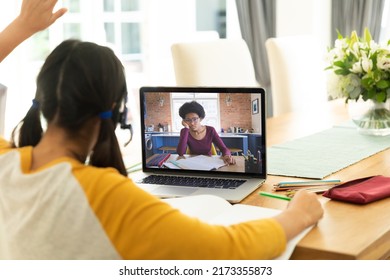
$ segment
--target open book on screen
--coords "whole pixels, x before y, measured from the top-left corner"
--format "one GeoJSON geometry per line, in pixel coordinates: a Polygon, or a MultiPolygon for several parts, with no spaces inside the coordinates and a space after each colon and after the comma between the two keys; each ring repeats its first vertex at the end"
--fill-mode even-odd
{"type": "Polygon", "coordinates": [[[170,160],[164,164],[166,167],[171,168],[176,168],[196,170],[207,170],[205,171],[218,169],[221,167],[226,165],[223,160],[220,156],[212,156],[199,155],[195,156],[192,156],[184,158],[177,160],[170,160]]]}
{"type": "MultiPolygon", "coordinates": [[[[195,196],[190,196],[178,198],[162,199],[173,207],[190,216],[196,217],[205,222],[213,224],[225,225],[229,225],[256,219],[268,218],[279,214],[281,210],[267,208],[241,204],[231,204],[227,201],[219,197],[211,195],[199,195],[195,196]]],[[[284,252],[278,257],[275,259],[284,260],[289,259],[297,243],[310,231],[312,227],[309,227],[294,238],[289,241],[284,252]]]]}

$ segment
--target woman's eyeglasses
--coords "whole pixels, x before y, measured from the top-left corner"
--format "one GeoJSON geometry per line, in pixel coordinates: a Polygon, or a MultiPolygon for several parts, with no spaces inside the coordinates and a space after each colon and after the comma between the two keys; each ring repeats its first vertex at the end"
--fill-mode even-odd
{"type": "Polygon", "coordinates": [[[194,122],[195,123],[199,121],[199,117],[195,117],[191,118],[187,118],[183,120],[187,123],[191,123],[194,122]]]}

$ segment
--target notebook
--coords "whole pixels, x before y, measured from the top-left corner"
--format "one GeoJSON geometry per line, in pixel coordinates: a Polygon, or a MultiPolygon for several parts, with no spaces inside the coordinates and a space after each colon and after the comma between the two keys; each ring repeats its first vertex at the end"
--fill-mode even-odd
{"type": "Polygon", "coordinates": [[[142,171],[132,175],[133,180],[143,189],[161,198],[167,198],[206,194],[219,196],[233,203],[238,203],[255,190],[266,180],[266,130],[265,93],[264,88],[202,87],[141,87],[140,92],[140,101],[142,144],[142,171]],[[200,121],[202,125],[215,130],[225,146],[229,149],[236,162],[232,165],[226,165],[221,158],[224,147],[220,147],[213,141],[210,155],[206,154],[186,153],[180,158],[176,150],[180,139],[180,132],[183,128],[182,119],[179,115],[179,109],[184,103],[194,101],[202,105],[206,116],[200,121]]]}

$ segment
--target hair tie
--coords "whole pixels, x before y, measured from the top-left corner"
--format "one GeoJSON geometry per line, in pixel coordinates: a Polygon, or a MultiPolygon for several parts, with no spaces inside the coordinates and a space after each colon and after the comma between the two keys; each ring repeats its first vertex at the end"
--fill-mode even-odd
{"type": "Polygon", "coordinates": [[[39,103],[40,102],[35,99],[33,99],[32,102],[32,108],[39,108],[40,103],[39,105],[39,103]]]}
{"type": "Polygon", "coordinates": [[[111,111],[107,111],[99,113],[99,117],[102,119],[108,119],[112,117],[112,111],[110,110],[111,111]]]}

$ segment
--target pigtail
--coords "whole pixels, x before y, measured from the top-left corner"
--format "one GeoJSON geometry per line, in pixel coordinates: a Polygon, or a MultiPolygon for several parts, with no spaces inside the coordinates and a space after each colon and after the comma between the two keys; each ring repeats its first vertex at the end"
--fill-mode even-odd
{"type": "Polygon", "coordinates": [[[36,146],[41,139],[43,131],[41,124],[40,115],[39,105],[33,101],[33,104],[23,119],[14,129],[12,133],[11,139],[11,143],[13,147],[36,146]]]}
{"type": "Polygon", "coordinates": [[[121,152],[120,147],[115,134],[115,128],[111,119],[102,119],[101,124],[99,136],[90,159],[90,165],[98,167],[112,167],[118,170],[121,175],[127,176],[127,172],[124,164],[121,152]]]}

